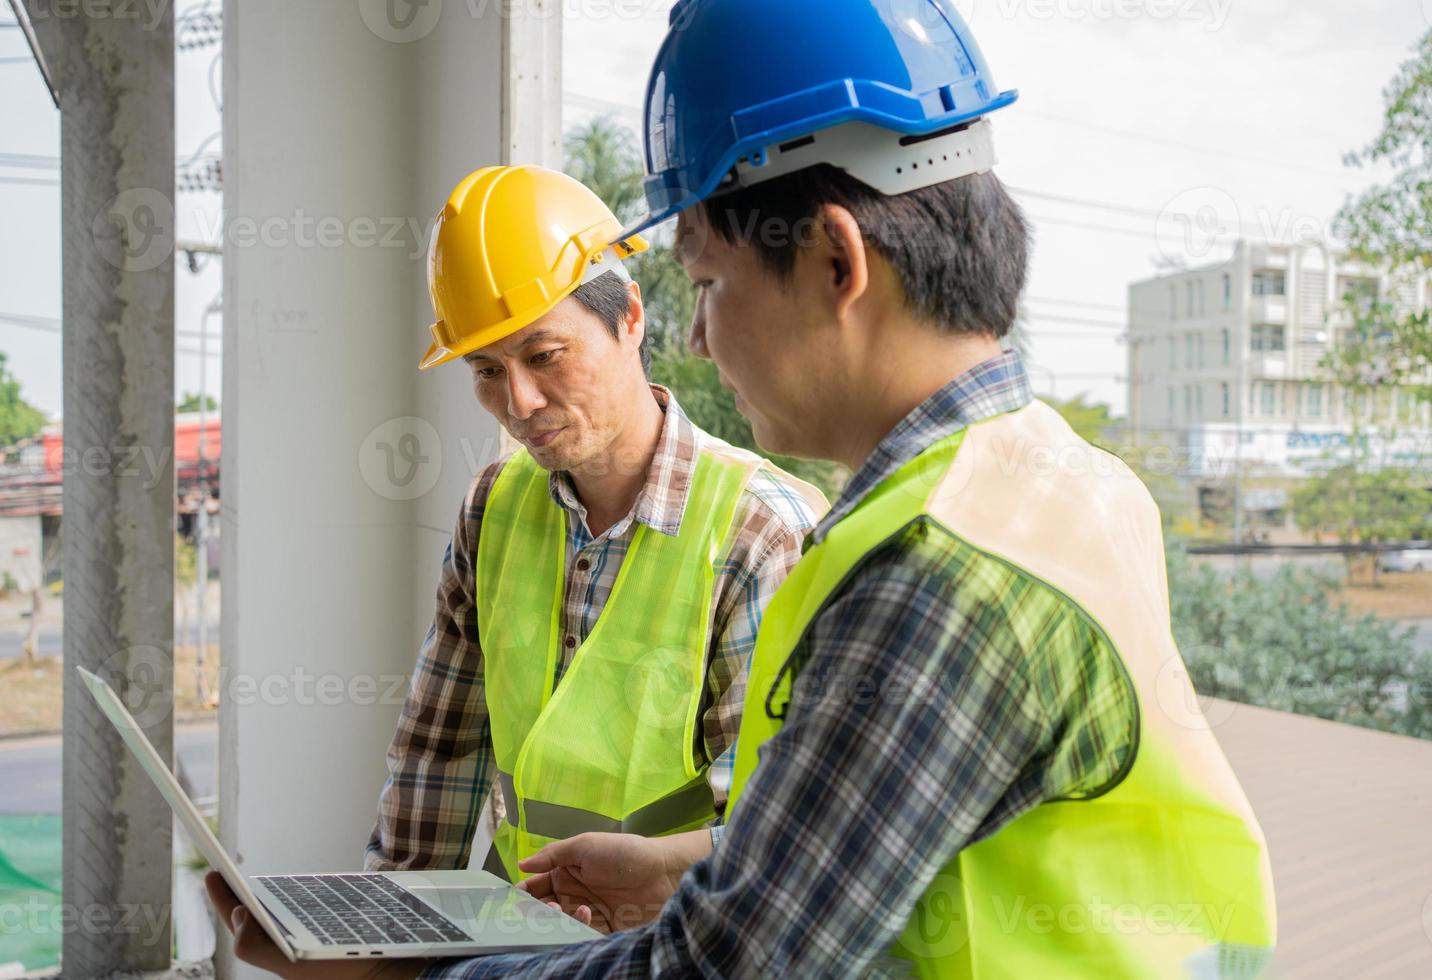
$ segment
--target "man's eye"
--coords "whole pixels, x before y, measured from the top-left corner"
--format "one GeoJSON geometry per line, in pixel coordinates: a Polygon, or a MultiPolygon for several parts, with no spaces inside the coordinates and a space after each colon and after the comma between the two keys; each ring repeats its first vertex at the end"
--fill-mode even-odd
{"type": "Polygon", "coordinates": [[[548,363],[556,352],[554,351],[545,351],[534,355],[531,359],[531,363],[536,364],[541,364],[548,363]]]}
{"type": "Polygon", "coordinates": [[[497,376],[501,369],[496,367],[485,367],[477,369],[476,373],[479,378],[483,380],[489,380],[493,379],[497,376]]]}

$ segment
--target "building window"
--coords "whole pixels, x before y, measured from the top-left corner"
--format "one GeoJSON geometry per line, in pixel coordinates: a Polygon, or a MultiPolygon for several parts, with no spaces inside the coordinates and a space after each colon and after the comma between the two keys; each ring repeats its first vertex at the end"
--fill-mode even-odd
{"type": "Polygon", "coordinates": [[[1191,280],[1185,283],[1186,305],[1186,316],[1191,317],[1195,316],[1194,297],[1194,284],[1191,280]]]}
{"type": "Polygon", "coordinates": [[[1276,384],[1272,382],[1259,382],[1260,414],[1269,417],[1276,415],[1276,384]]]}
{"type": "Polygon", "coordinates": [[[1284,296],[1286,287],[1285,274],[1282,270],[1261,270],[1253,272],[1251,287],[1252,294],[1256,296],[1284,296]]]}
{"type": "Polygon", "coordinates": [[[1168,418],[1173,421],[1176,411],[1176,396],[1174,388],[1170,387],[1167,392],[1168,412],[1168,418]]]}
{"type": "Polygon", "coordinates": [[[1205,362],[1203,336],[1201,333],[1196,335],[1195,344],[1196,361],[1197,367],[1201,369],[1205,367],[1205,362]]]}
{"type": "Polygon", "coordinates": [[[1221,337],[1222,345],[1222,364],[1226,366],[1230,364],[1231,358],[1231,332],[1227,329],[1223,329],[1221,337]]]}
{"type": "Polygon", "coordinates": [[[1202,385],[1197,385],[1194,390],[1194,401],[1195,413],[1201,422],[1203,415],[1202,385]]]}
{"type": "Polygon", "coordinates": [[[1185,362],[1186,368],[1190,369],[1194,368],[1196,364],[1195,357],[1195,335],[1191,333],[1186,335],[1185,340],[1185,362]]]}
{"type": "Polygon", "coordinates": [[[1319,383],[1310,383],[1303,386],[1304,414],[1311,418],[1320,418],[1323,413],[1323,385],[1319,383]]]}
{"type": "Polygon", "coordinates": [[[1225,382],[1220,384],[1221,390],[1221,411],[1224,418],[1229,417],[1230,411],[1230,385],[1225,382]]]}
{"type": "Polygon", "coordinates": [[[1204,316],[1206,311],[1204,299],[1204,284],[1202,280],[1196,280],[1194,286],[1196,301],[1196,307],[1197,315],[1201,317],[1204,316]]]}
{"type": "Polygon", "coordinates": [[[1225,273],[1222,277],[1222,286],[1223,296],[1222,307],[1223,311],[1230,311],[1232,307],[1232,284],[1231,275],[1225,273]]]}
{"type": "Polygon", "coordinates": [[[1168,367],[1172,370],[1176,368],[1176,339],[1171,336],[1167,338],[1168,356],[1168,367]]]}
{"type": "Polygon", "coordinates": [[[1285,350],[1285,328],[1280,325],[1254,325],[1251,331],[1251,350],[1261,352],[1281,352],[1285,350]]]}
{"type": "Polygon", "coordinates": [[[1177,291],[1175,285],[1169,285],[1169,300],[1170,320],[1177,320],[1177,291]]]}
{"type": "Polygon", "coordinates": [[[1184,391],[1184,411],[1185,417],[1192,419],[1193,415],[1193,388],[1190,386],[1185,386],[1184,391]]]}

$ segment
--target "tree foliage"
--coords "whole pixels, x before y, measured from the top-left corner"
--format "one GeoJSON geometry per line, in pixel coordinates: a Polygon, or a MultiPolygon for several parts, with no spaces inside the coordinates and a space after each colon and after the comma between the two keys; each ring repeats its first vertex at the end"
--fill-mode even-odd
{"type": "Polygon", "coordinates": [[[1383,93],[1384,112],[1379,132],[1365,147],[1346,156],[1350,165],[1385,163],[1397,169],[1389,183],[1373,186],[1345,204],[1337,216],[1335,229],[1358,257],[1374,263],[1386,263],[1394,269],[1428,270],[1432,265],[1432,129],[1432,30],[1420,39],[1410,59],[1403,63],[1383,93]]]}
{"type": "Polygon", "coordinates": [[[10,446],[24,439],[30,438],[39,433],[46,423],[45,414],[24,400],[20,394],[21,384],[7,368],[7,356],[0,351],[0,446],[10,446]]]}
{"type": "MultiPolygon", "coordinates": [[[[176,409],[176,413],[194,413],[200,411],[200,394],[185,392],[176,409]]],[[[213,412],[218,410],[220,403],[211,395],[205,394],[203,404],[206,411],[213,412]]]]}

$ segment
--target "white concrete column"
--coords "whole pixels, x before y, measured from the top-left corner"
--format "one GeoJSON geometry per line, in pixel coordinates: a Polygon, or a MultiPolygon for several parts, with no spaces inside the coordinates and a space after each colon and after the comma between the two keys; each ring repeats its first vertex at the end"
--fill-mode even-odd
{"type": "MultiPolygon", "coordinates": [[[[220,747],[221,838],[247,873],[359,869],[385,773],[384,756],[423,634],[431,620],[439,565],[466,489],[497,449],[497,425],[475,402],[467,372],[457,365],[419,375],[415,367],[429,340],[425,262],[431,223],[451,188],[467,172],[502,159],[502,15],[506,4],[293,3],[282,0],[229,0],[225,5],[225,306],[223,494],[223,690],[220,747]]],[[[255,975],[220,961],[226,976],[255,975]]]]}

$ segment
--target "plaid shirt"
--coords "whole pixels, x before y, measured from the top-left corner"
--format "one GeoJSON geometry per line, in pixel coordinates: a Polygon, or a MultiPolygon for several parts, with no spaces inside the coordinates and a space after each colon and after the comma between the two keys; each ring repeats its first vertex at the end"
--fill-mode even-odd
{"type": "MultiPolygon", "coordinates": [[[[485,502],[505,459],[490,465],[472,484],[444,559],[433,626],[427,632],[394,739],[387,753],[389,776],[380,797],[377,822],[366,851],[367,870],[467,868],[476,821],[491,786],[495,767],[484,689],[474,590],[474,570],[485,502]]],[[[739,502],[715,586],[711,628],[710,663],[704,695],[702,743],[718,814],[724,810],[734,762],[734,747],[745,695],[745,673],[765,604],[800,557],[801,542],[826,502],[779,471],[763,467],[750,480],[739,502]]],[[[553,500],[569,514],[561,630],[566,636],[558,681],[601,614],[639,523],[670,536],[679,531],[700,447],[724,444],[691,423],[667,388],[652,384],[652,392],[666,413],[658,447],[632,511],[601,535],[593,536],[568,474],[552,472],[549,487],[553,500]]]]}
{"type": "MultiPolygon", "coordinates": [[[[1095,626],[1056,591],[950,535],[932,533],[918,521],[873,551],[819,612],[794,653],[806,662],[796,680],[783,728],[763,746],[739,813],[712,854],[692,867],[653,924],[553,953],[435,962],[426,977],[551,976],[855,976],[909,972],[886,955],[930,881],[963,849],[1039,803],[1101,787],[1134,749],[1135,698],[1112,651],[1094,641],[1095,626]],[[909,698],[850,698],[842,679],[878,678],[909,698]]],[[[1017,355],[1006,352],[957,377],[889,432],[813,535],[818,539],[901,464],[966,424],[1027,405],[1031,393],[1017,355]]]]}

